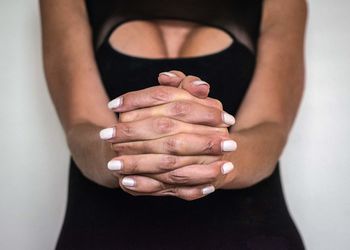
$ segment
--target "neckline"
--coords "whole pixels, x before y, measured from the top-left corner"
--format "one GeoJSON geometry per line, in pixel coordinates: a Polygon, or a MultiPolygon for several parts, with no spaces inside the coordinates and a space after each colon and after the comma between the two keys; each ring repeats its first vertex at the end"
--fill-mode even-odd
{"type": "Polygon", "coordinates": [[[123,57],[127,59],[133,60],[152,61],[152,62],[157,61],[165,62],[176,61],[187,61],[200,60],[218,57],[226,53],[231,50],[236,46],[236,42],[233,42],[228,46],[223,49],[220,50],[220,51],[208,54],[197,56],[183,57],[169,58],[165,57],[161,58],[152,58],[137,56],[132,55],[121,52],[116,49],[108,42],[107,41],[104,45],[107,47],[110,52],[120,57],[123,57]]]}
{"type": "Polygon", "coordinates": [[[185,18],[176,18],[150,17],[148,18],[128,18],[118,22],[113,25],[109,30],[104,38],[102,43],[98,50],[105,46],[106,46],[109,51],[115,55],[120,57],[124,57],[126,59],[133,60],[137,60],[147,62],[180,62],[202,60],[220,57],[221,56],[236,48],[238,45],[244,48],[254,55],[254,53],[237,39],[235,35],[228,30],[226,28],[205,22],[200,22],[185,18]],[[164,57],[162,58],[152,58],[130,55],[119,51],[112,46],[109,41],[110,37],[117,27],[125,23],[130,21],[141,20],[154,20],[156,19],[179,20],[192,22],[216,28],[221,30],[225,32],[232,38],[232,42],[226,47],[216,52],[211,53],[197,56],[191,56],[171,58],[164,57]]]}

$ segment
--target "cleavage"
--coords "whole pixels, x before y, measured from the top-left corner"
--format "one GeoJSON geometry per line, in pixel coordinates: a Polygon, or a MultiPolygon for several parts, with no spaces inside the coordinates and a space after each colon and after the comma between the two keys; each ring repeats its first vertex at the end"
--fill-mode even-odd
{"type": "Polygon", "coordinates": [[[135,57],[148,58],[170,58],[197,57],[211,54],[219,52],[231,45],[234,41],[231,35],[225,31],[213,26],[205,26],[194,22],[178,20],[160,19],[155,20],[133,20],[125,22],[115,28],[108,39],[111,47],[121,53],[135,57]]]}

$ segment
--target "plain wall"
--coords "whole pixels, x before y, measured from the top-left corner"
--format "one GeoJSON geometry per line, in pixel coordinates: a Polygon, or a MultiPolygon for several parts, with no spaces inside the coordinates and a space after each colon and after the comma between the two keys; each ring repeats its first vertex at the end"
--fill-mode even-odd
{"type": "MultiPolygon", "coordinates": [[[[26,249],[30,250],[53,249],[63,218],[66,200],[69,152],[66,146],[63,133],[46,88],[42,69],[38,1],[28,0],[5,1],[0,0],[0,32],[1,36],[0,49],[0,155],[0,249],[26,249]]],[[[350,188],[350,156],[348,146],[350,135],[350,113],[349,78],[350,61],[349,2],[344,0],[329,1],[321,0],[312,0],[309,4],[309,17],[307,41],[307,83],[301,107],[287,145],[281,159],[281,169],[285,196],[291,213],[303,236],[307,249],[321,250],[326,249],[348,250],[350,244],[349,230],[350,226],[350,204],[348,192],[350,188]]]]}

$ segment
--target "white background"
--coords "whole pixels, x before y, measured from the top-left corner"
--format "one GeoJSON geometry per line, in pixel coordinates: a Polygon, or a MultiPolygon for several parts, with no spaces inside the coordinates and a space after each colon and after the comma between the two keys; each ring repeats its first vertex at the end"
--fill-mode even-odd
{"type": "MultiPolygon", "coordinates": [[[[66,200],[68,169],[68,153],[63,133],[48,95],[43,76],[41,57],[38,1],[21,0],[9,1],[0,0],[0,156],[0,249],[31,249],[35,250],[53,249],[63,218],[66,200]]],[[[320,250],[325,249],[350,249],[350,204],[348,191],[350,190],[350,156],[348,146],[350,135],[350,108],[349,83],[350,59],[349,2],[345,0],[328,1],[324,0],[312,0],[309,4],[309,20],[307,42],[307,84],[301,108],[281,160],[283,186],[290,211],[300,230],[308,249],[320,250]]]]}

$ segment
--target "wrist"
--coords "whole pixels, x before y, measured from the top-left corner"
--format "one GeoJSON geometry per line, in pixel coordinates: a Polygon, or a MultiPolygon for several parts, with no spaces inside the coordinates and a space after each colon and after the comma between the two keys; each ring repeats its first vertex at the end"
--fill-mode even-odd
{"type": "Polygon", "coordinates": [[[264,123],[247,129],[237,131],[230,133],[230,137],[237,142],[237,150],[233,152],[228,153],[223,156],[223,160],[231,161],[234,165],[234,170],[227,175],[221,188],[224,189],[238,189],[250,187],[269,177],[273,172],[284,146],[286,142],[285,131],[275,124],[271,123],[264,123]]]}
{"type": "Polygon", "coordinates": [[[69,130],[67,134],[67,141],[72,156],[79,169],[84,176],[90,180],[100,185],[112,188],[119,187],[119,183],[117,179],[107,168],[107,162],[116,155],[111,148],[109,144],[99,138],[99,132],[102,128],[94,124],[88,123],[82,123],[76,125],[69,130]]]}
{"type": "Polygon", "coordinates": [[[101,165],[103,169],[99,169],[101,170],[99,171],[101,175],[105,172],[105,174],[111,175],[114,180],[113,187],[118,188],[120,188],[119,181],[119,176],[113,175],[111,171],[112,170],[109,170],[107,166],[109,161],[113,159],[113,158],[117,156],[117,154],[112,148],[110,143],[105,141],[101,140],[101,144],[100,149],[101,149],[102,161],[101,165]]]}

